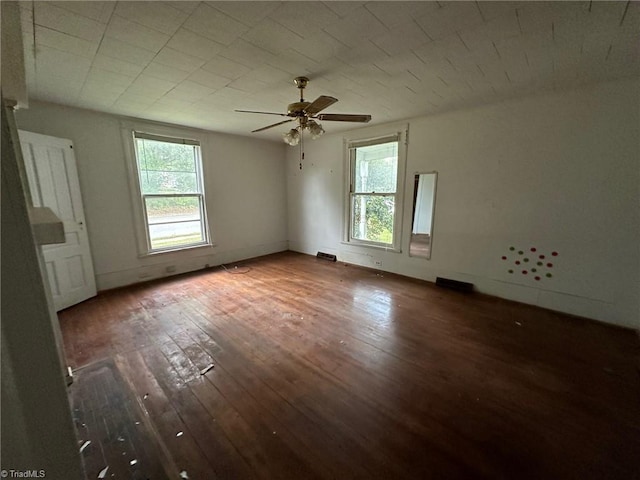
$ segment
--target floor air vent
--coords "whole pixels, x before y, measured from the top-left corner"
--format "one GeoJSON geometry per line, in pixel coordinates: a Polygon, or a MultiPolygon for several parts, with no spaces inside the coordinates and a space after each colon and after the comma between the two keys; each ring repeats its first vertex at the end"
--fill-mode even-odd
{"type": "Polygon", "coordinates": [[[440,277],[436,277],[436,285],[447,288],[463,292],[473,292],[473,285],[474,284],[440,277]]]}
{"type": "Polygon", "coordinates": [[[334,262],[338,261],[336,255],[326,253],[322,252],[318,252],[317,254],[317,258],[326,260],[334,262]]]}

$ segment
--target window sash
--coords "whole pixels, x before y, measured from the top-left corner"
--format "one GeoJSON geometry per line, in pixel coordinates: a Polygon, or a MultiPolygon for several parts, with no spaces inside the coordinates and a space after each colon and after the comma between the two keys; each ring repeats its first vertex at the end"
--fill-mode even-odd
{"type": "Polygon", "coordinates": [[[175,250],[208,244],[208,238],[205,219],[204,198],[203,194],[143,194],[142,197],[143,210],[148,249],[149,252],[154,253],[162,251],[166,251],[175,250]],[[147,199],[160,199],[163,198],[196,198],[198,201],[198,218],[192,219],[167,221],[165,222],[151,222],[148,211],[147,199]],[[173,244],[162,247],[153,247],[154,243],[157,243],[157,239],[152,238],[152,231],[153,227],[192,223],[199,223],[199,227],[200,241],[173,244]]]}
{"type": "MultiPolygon", "coordinates": [[[[144,173],[149,172],[173,174],[187,173],[195,175],[195,189],[192,191],[183,191],[179,194],[203,193],[202,172],[202,161],[200,144],[198,141],[178,138],[164,137],[156,135],[142,133],[133,131],[133,141],[135,156],[135,163],[140,193],[144,195],[151,195],[156,193],[145,192],[145,186],[143,181],[144,173]],[[151,140],[164,143],[170,143],[180,145],[189,145],[194,147],[193,157],[194,171],[169,170],[155,169],[143,169],[141,162],[141,153],[139,150],[138,139],[147,140],[151,140]]],[[[163,195],[169,195],[170,191],[165,193],[161,192],[156,194],[163,195]]]]}
{"type": "MultiPolygon", "coordinates": [[[[168,251],[177,251],[210,244],[209,233],[206,216],[205,195],[203,181],[202,161],[200,141],[176,137],[171,137],[130,130],[133,138],[134,167],[138,181],[137,186],[141,217],[138,217],[139,221],[144,224],[144,239],[146,254],[150,254],[168,251]],[[176,193],[144,193],[142,181],[143,172],[138,149],[138,140],[149,140],[178,145],[188,145],[194,147],[194,172],[187,172],[195,174],[195,186],[187,191],[176,193]],[[168,214],[166,221],[154,222],[149,213],[149,206],[148,201],[154,199],[171,199],[174,198],[193,198],[197,200],[197,217],[194,210],[191,218],[173,219],[168,214]],[[162,232],[165,237],[158,237],[158,232],[162,232]],[[189,242],[190,237],[194,240],[189,242]]],[[[154,169],[160,172],[164,172],[161,167],[154,169]]],[[[168,169],[168,173],[176,172],[168,169]]]]}
{"type": "Polygon", "coordinates": [[[394,192],[378,192],[356,191],[356,153],[358,148],[394,142],[398,142],[399,147],[400,136],[397,134],[359,141],[349,143],[348,147],[349,155],[349,170],[350,174],[349,183],[349,216],[348,233],[347,238],[349,242],[388,247],[395,245],[398,210],[398,189],[400,157],[399,148],[398,150],[396,168],[396,183],[394,192]],[[355,198],[360,196],[363,197],[392,197],[394,200],[394,207],[392,227],[392,237],[389,243],[359,238],[354,235],[355,198]]]}
{"type": "Polygon", "coordinates": [[[377,245],[387,247],[392,246],[394,242],[396,223],[397,207],[398,197],[397,193],[368,193],[352,192],[350,195],[350,204],[349,208],[350,212],[349,221],[349,236],[348,238],[350,242],[377,245]],[[355,209],[356,197],[388,197],[393,198],[394,204],[394,216],[392,224],[391,238],[391,242],[384,242],[361,238],[354,235],[354,222],[356,213],[355,209]]]}
{"type": "Polygon", "coordinates": [[[199,147],[200,146],[200,142],[196,140],[180,138],[172,137],[161,136],[143,132],[135,131],[134,136],[135,139],[144,139],[167,143],[171,143],[185,145],[191,145],[199,147]]]}

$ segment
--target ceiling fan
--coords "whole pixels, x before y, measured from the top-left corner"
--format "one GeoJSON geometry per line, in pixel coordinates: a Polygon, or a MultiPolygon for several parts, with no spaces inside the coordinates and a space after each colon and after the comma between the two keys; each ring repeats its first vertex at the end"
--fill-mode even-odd
{"type": "Polygon", "coordinates": [[[359,114],[321,114],[320,112],[338,101],[335,97],[321,95],[312,102],[305,101],[303,97],[303,92],[309,81],[308,77],[300,76],[294,79],[294,83],[300,91],[300,101],[289,104],[287,108],[287,113],[280,113],[244,110],[235,110],[236,112],[275,115],[288,117],[292,118],[254,130],[251,133],[263,131],[290,122],[297,121],[298,125],[283,135],[283,141],[289,145],[294,146],[301,142],[303,131],[308,130],[313,140],[319,137],[324,133],[324,128],[315,120],[367,123],[372,119],[371,115],[359,114]]]}

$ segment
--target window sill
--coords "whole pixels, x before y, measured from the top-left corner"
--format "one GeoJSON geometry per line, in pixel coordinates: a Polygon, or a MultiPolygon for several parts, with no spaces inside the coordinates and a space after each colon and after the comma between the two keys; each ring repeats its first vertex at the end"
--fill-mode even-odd
{"type": "Polygon", "coordinates": [[[401,248],[396,248],[392,246],[387,246],[379,244],[365,242],[355,241],[346,241],[342,240],[340,244],[358,247],[363,247],[375,249],[393,253],[402,253],[401,248]]]}
{"type": "Polygon", "coordinates": [[[143,253],[138,254],[138,258],[145,258],[152,257],[165,254],[182,252],[186,251],[190,251],[198,249],[215,247],[217,245],[214,243],[205,243],[201,244],[193,245],[183,247],[167,249],[160,250],[143,253]]]}

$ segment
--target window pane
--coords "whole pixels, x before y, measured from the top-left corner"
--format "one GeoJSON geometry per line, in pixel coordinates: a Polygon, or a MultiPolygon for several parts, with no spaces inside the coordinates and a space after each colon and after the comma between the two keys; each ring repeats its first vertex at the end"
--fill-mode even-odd
{"type": "Polygon", "coordinates": [[[395,196],[384,196],[354,195],[352,203],[352,237],[356,239],[389,244],[393,243],[394,205],[395,201],[395,196]]]}
{"type": "Polygon", "coordinates": [[[142,194],[165,193],[191,193],[200,192],[196,168],[197,154],[197,146],[187,145],[136,138],[138,164],[141,188],[142,194]]]}
{"type": "Polygon", "coordinates": [[[360,147],[355,149],[354,175],[355,193],[393,193],[396,191],[397,175],[398,153],[398,143],[394,141],[382,144],[360,147]]]}
{"type": "Polygon", "coordinates": [[[152,250],[192,245],[204,242],[201,225],[198,220],[193,222],[184,222],[172,224],[165,224],[149,225],[149,231],[152,250]]]}
{"type": "Polygon", "coordinates": [[[200,243],[204,242],[200,203],[201,197],[160,197],[144,198],[149,226],[149,232],[152,250],[200,243]]]}

